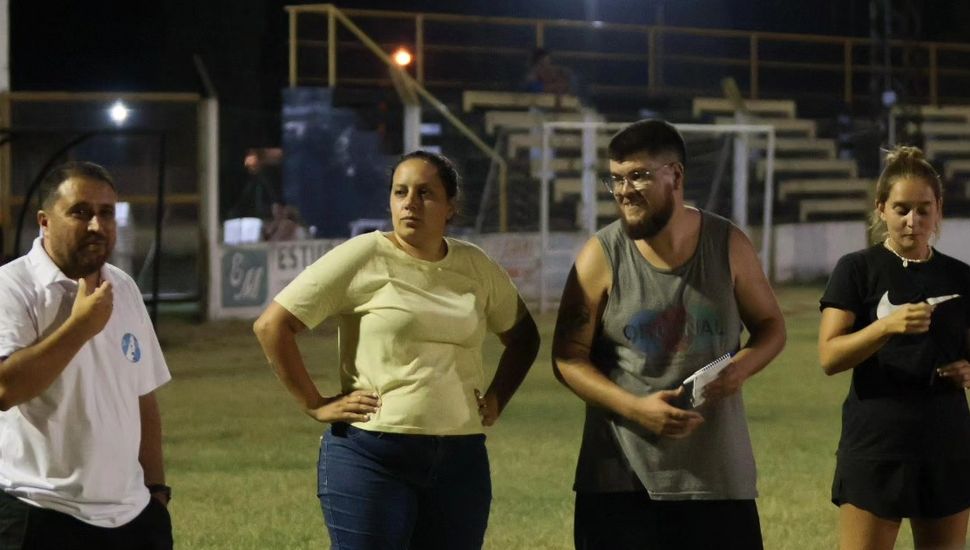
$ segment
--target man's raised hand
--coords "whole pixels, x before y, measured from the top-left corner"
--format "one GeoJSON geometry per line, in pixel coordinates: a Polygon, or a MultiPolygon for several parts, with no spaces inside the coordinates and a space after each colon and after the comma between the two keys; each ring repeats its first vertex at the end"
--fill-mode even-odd
{"type": "Polygon", "coordinates": [[[71,315],[83,329],[88,338],[95,336],[103,330],[111,316],[113,308],[113,291],[111,283],[103,280],[100,285],[90,291],[84,278],[79,278],[78,283],[78,289],[72,309],[71,315]]]}

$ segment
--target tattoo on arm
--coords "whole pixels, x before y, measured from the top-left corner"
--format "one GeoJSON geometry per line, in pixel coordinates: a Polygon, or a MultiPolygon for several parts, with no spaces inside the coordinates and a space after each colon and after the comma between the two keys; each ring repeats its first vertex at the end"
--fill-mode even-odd
{"type": "Polygon", "coordinates": [[[559,316],[556,327],[556,335],[561,338],[568,337],[586,327],[591,322],[591,314],[587,305],[581,303],[577,304],[566,304],[560,309],[559,316]]]}

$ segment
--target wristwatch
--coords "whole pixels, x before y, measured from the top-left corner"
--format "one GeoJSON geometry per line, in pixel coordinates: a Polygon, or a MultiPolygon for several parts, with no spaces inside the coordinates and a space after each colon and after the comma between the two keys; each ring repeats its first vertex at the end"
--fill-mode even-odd
{"type": "Polygon", "coordinates": [[[166,504],[171,500],[172,496],[172,490],[170,486],[163,484],[152,484],[146,486],[152,496],[159,494],[164,495],[166,504]]]}

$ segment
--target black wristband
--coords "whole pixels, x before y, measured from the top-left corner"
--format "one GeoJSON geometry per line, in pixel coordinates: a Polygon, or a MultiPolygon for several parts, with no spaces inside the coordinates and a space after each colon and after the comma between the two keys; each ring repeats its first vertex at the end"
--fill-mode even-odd
{"type": "Polygon", "coordinates": [[[163,484],[152,484],[147,486],[147,488],[152,495],[158,494],[162,494],[166,497],[166,501],[170,501],[172,497],[172,490],[170,486],[163,484]]]}

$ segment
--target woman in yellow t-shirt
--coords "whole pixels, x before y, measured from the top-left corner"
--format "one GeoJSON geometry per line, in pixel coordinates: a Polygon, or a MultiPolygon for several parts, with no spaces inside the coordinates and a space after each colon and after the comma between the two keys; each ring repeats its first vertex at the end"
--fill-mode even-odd
{"type": "Polygon", "coordinates": [[[453,164],[444,156],[417,150],[402,157],[393,170],[390,189],[391,233],[375,232],[348,240],[314,263],[283,289],[256,322],[254,329],[272,368],[309,416],[331,425],[322,438],[318,466],[318,494],[333,548],[481,548],[492,496],[483,426],[492,426],[527,373],[538,351],[539,337],[535,324],[506,272],[475,245],[445,236],[446,227],[455,214],[460,178],[453,164]],[[338,322],[340,394],[323,397],[308,374],[295,339],[296,334],[332,316],[338,322]],[[481,347],[487,331],[496,333],[505,347],[495,374],[486,391],[481,347]]]}

